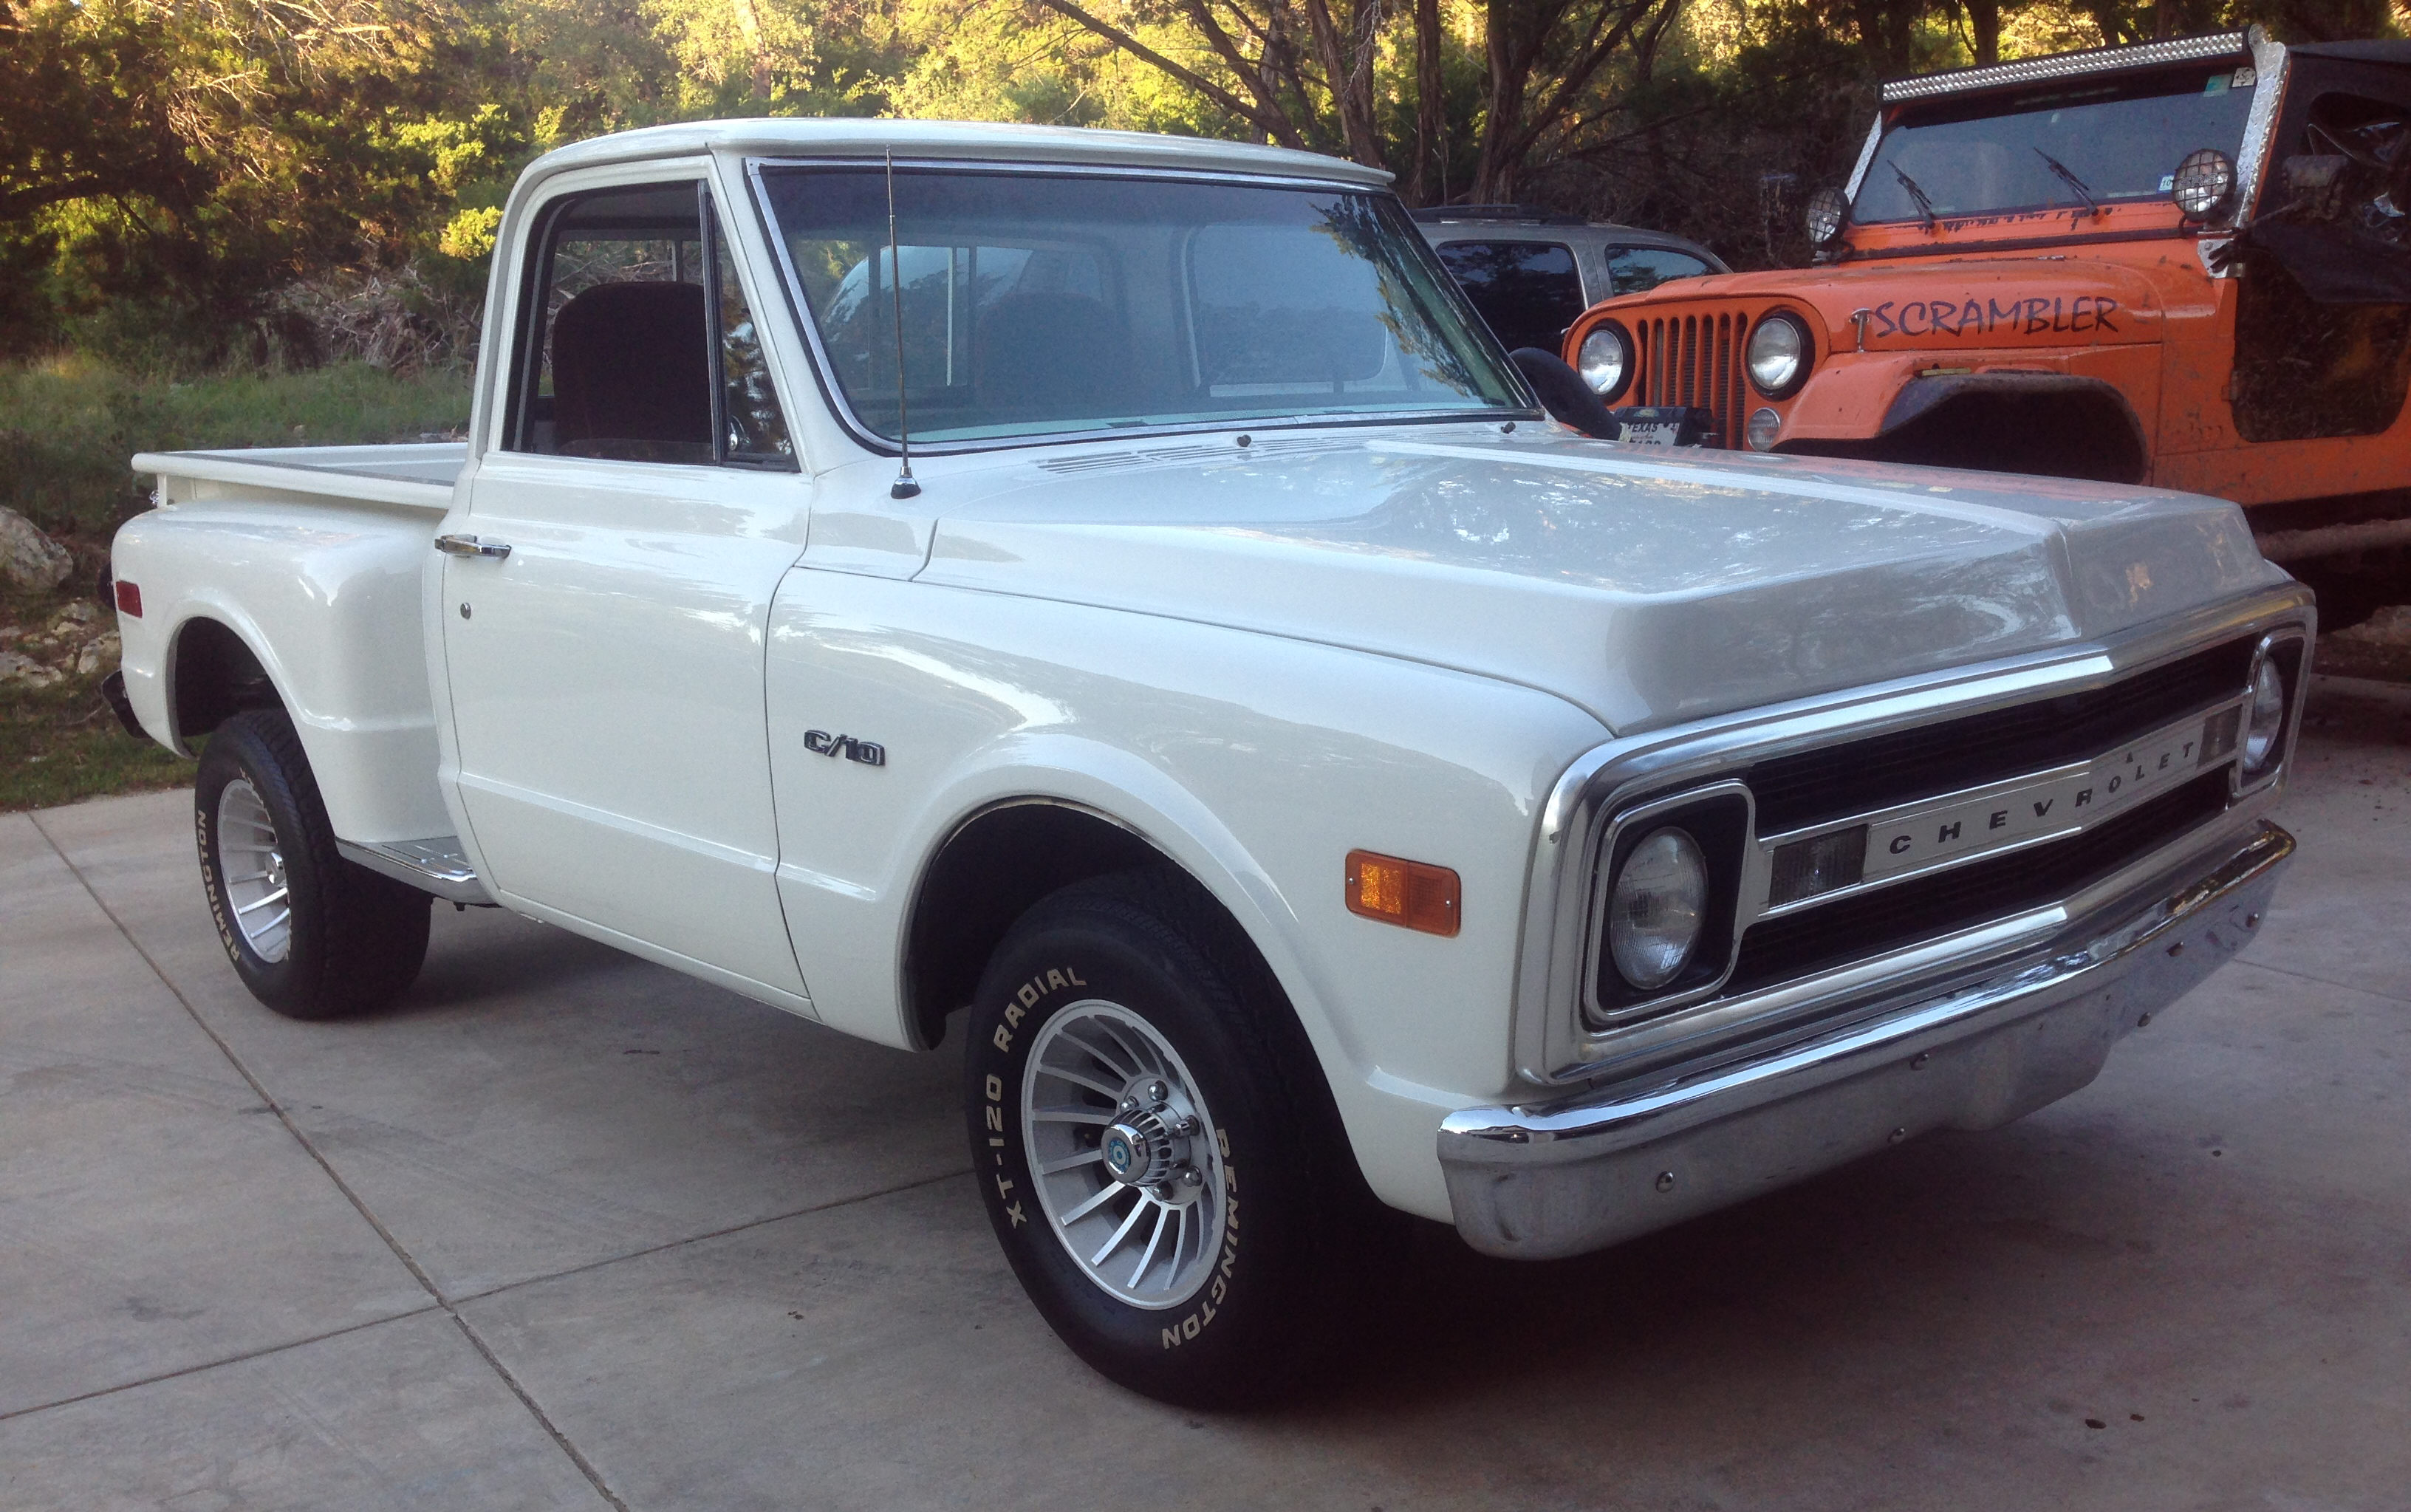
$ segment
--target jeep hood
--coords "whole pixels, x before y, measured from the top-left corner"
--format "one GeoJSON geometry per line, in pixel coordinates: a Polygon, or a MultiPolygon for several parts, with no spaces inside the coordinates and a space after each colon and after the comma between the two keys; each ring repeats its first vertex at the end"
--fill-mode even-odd
{"type": "Polygon", "coordinates": [[[1629,321],[1712,298],[1744,299],[1753,310],[1773,299],[1815,310],[1834,343],[1851,349],[1853,312],[1869,311],[1866,350],[2137,344],[2159,340],[2163,297],[2151,280],[2126,266],[2073,255],[1987,255],[1952,258],[1870,260],[1826,268],[1771,271],[1675,281],[1647,295],[1615,302],[1613,311],[1629,321]]]}
{"type": "Polygon", "coordinates": [[[1619,734],[1795,697],[2083,640],[2287,578],[2258,555],[2241,511],[2229,503],[2162,490],[1789,457],[1667,450],[1584,440],[1556,428],[1465,427],[1403,431],[1110,453],[1054,450],[933,481],[928,500],[942,509],[920,580],[1209,622],[1427,662],[1549,691],[1586,709],[1619,734]]]}

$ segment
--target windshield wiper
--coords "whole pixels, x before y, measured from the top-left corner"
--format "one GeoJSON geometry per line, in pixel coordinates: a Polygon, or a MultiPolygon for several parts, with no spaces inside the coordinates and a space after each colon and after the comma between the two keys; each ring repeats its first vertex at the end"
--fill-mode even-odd
{"type": "Polygon", "coordinates": [[[2037,146],[2033,149],[2055,176],[2077,192],[2085,201],[2090,216],[2097,218],[2102,212],[2102,208],[2086,184],[2067,167],[2037,146]]]}
{"type": "Polygon", "coordinates": [[[1938,221],[1932,202],[1926,194],[1915,181],[1897,166],[1892,165],[1897,181],[1911,197],[1929,233],[1938,231],[1938,221]]]}

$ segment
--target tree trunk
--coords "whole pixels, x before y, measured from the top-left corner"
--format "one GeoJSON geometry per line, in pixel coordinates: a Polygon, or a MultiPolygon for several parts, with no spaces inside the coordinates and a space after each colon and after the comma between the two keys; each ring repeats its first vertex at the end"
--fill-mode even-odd
{"type": "Polygon", "coordinates": [[[751,97],[756,106],[767,109],[770,99],[771,79],[769,60],[765,50],[755,0],[731,0],[735,19],[750,57],[751,97]]]}
{"type": "Polygon", "coordinates": [[[1417,119],[1415,164],[1409,183],[1409,199],[1417,207],[1434,202],[1431,185],[1436,159],[1447,151],[1441,60],[1441,23],[1439,0],[1415,0],[1414,22],[1417,79],[1417,119]]]}
{"type": "Polygon", "coordinates": [[[1995,65],[2000,62],[1999,50],[2001,21],[1999,0],[1965,0],[1973,42],[1976,65],[1981,66],[1995,65]]]}
{"type": "Polygon", "coordinates": [[[1344,34],[1326,0],[1305,0],[1316,49],[1329,82],[1350,157],[1369,167],[1384,167],[1383,154],[1372,114],[1372,65],[1380,20],[1380,0],[1356,0],[1348,16],[1349,24],[1344,34]]]}

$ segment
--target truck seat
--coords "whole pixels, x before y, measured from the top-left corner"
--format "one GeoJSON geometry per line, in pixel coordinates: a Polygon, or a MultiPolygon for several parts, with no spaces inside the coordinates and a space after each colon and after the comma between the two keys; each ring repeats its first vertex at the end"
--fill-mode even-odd
{"type": "Polygon", "coordinates": [[[1042,416],[1105,414],[1133,402],[1127,341],[1118,318],[1103,301],[1086,295],[1046,292],[1010,295],[999,299],[981,315],[974,383],[981,408],[1033,413],[1042,416]]]}
{"type": "Polygon", "coordinates": [[[687,283],[635,282],[599,284],[573,296],[554,320],[552,352],[556,447],[563,454],[653,460],[709,460],[711,428],[706,300],[702,287],[687,283]]]}

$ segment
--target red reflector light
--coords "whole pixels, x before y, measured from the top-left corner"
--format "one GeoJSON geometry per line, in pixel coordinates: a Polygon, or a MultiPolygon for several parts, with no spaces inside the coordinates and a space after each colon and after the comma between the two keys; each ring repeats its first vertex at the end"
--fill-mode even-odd
{"type": "Polygon", "coordinates": [[[142,613],[140,590],[138,586],[130,582],[119,580],[114,585],[115,606],[120,613],[129,618],[140,618],[142,613]]]}
{"type": "Polygon", "coordinates": [[[1456,936],[1461,924],[1461,886],[1457,873],[1448,868],[1361,850],[1352,850],[1346,858],[1345,894],[1348,909],[1361,916],[1439,936],[1456,936]]]}

